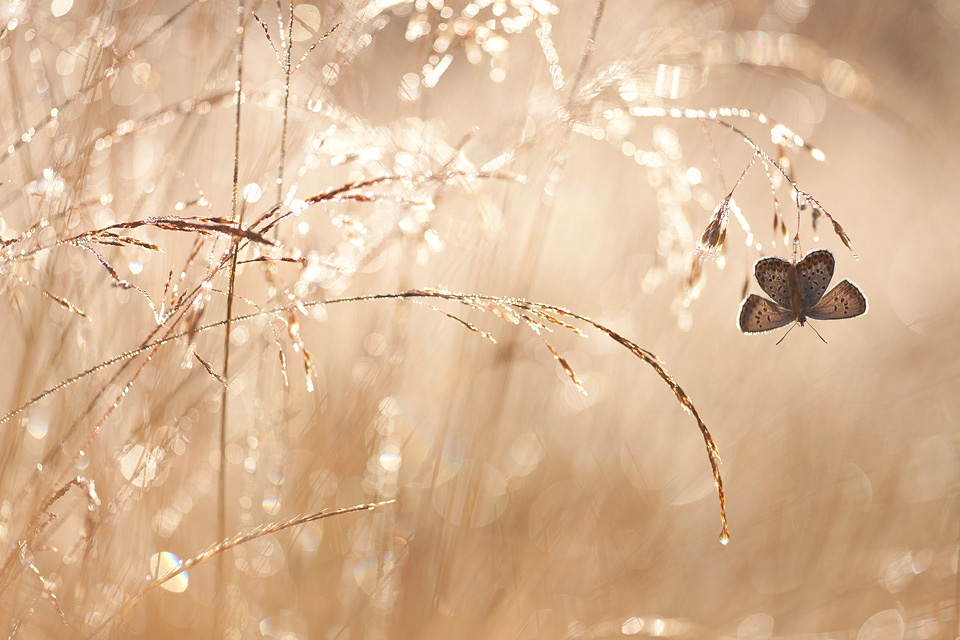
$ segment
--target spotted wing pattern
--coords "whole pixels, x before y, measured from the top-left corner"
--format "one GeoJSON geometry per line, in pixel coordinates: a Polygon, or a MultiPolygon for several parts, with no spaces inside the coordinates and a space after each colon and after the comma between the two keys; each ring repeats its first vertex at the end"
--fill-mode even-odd
{"type": "Polygon", "coordinates": [[[761,288],[776,304],[787,309],[791,307],[788,286],[788,271],[792,266],[790,262],[777,257],[766,257],[757,261],[754,268],[757,281],[761,288]]]}
{"type": "Polygon", "coordinates": [[[865,313],[868,307],[867,299],[858,286],[848,279],[844,279],[828,293],[812,308],[807,311],[807,316],[819,320],[852,318],[865,313]]]}
{"type": "Polygon", "coordinates": [[[802,307],[807,314],[818,302],[823,296],[833,277],[835,265],[835,259],[832,253],[826,249],[820,249],[809,252],[797,265],[801,291],[802,307]]]}
{"type": "Polygon", "coordinates": [[[796,319],[795,315],[788,309],[756,294],[750,294],[741,304],[738,325],[741,331],[745,333],[762,333],[785,326],[796,319]]]}

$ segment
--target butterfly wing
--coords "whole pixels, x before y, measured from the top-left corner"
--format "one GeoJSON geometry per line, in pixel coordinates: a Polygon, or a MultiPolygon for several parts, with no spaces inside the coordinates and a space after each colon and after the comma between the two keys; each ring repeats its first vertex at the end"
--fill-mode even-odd
{"type": "Polygon", "coordinates": [[[785,326],[797,318],[790,310],[756,294],[751,294],[741,302],[738,322],[738,326],[743,333],[762,333],[785,326]]]}
{"type": "Polygon", "coordinates": [[[801,291],[802,308],[808,313],[822,298],[833,277],[835,265],[835,258],[830,250],[820,249],[809,252],[797,265],[801,291]]]}
{"type": "Polygon", "coordinates": [[[787,261],[777,257],[760,258],[756,263],[754,269],[756,278],[762,290],[779,306],[787,309],[791,308],[788,287],[788,272],[792,265],[787,261]]]}
{"type": "Polygon", "coordinates": [[[807,317],[822,320],[851,318],[864,314],[868,307],[867,299],[858,286],[849,280],[844,279],[820,300],[814,307],[807,311],[807,317]]]}

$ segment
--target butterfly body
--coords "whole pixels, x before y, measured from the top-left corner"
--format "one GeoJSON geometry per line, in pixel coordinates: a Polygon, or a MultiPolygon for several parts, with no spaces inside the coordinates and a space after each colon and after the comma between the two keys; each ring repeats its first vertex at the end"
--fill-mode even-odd
{"type": "Polygon", "coordinates": [[[754,294],[747,297],[741,304],[737,325],[745,333],[763,333],[797,321],[802,326],[809,318],[821,320],[851,318],[865,313],[867,309],[867,298],[852,281],[844,279],[829,292],[825,292],[833,276],[835,264],[834,256],[829,250],[821,249],[809,252],[797,263],[774,257],[761,258],[755,265],[754,272],[759,285],[770,299],[754,294]]]}
{"type": "Polygon", "coordinates": [[[799,272],[795,264],[790,263],[786,273],[789,308],[792,314],[802,327],[806,321],[806,316],[803,306],[801,291],[801,285],[799,272]]]}

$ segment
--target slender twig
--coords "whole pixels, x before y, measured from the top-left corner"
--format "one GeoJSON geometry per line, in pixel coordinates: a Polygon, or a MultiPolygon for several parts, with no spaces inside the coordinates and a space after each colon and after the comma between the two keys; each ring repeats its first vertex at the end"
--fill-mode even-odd
{"type": "MultiPolygon", "coordinates": [[[[205,327],[200,327],[174,334],[172,327],[176,327],[183,319],[187,308],[191,306],[204,288],[223,267],[229,263],[230,255],[229,251],[220,262],[209,269],[208,273],[199,284],[179,297],[177,307],[166,312],[163,320],[174,320],[162,338],[153,340],[163,327],[159,324],[153,328],[139,346],[101,363],[63,381],[39,394],[0,417],[0,425],[7,423],[13,418],[50,395],[96,372],[149,351],[155,346],[168,343],[180,338],[188,337],[197,332],[224,325],[226,321],[205,327]]],[[[452,171],[440,174],[429,173],[411,176],[390,175],[355,181],[308,197],[304,202],[308,205],[334,200],[348,192],[403,180],[411,180],[417,182],[444,181],[456,178],[489,179],[518,179],[506,172],[474,172],[452,171]]],[[[258,218],[250,227],[254,228],[269,221],[256,235],[261,236],[292,213],[288,211],[279,215],[281,207],[277,204],[258,218]]],[[[92,399],[85,415],[108,387],[116,383],[117,377],[113,376],[92,399]]],[[[242,237],[239,251],[243,250],[249,240],[242,237]]],[[[250,319],[255,316],[242,316],[233,320],[250,319]]]]}
{"type": "MultiPolygon", "coordinates": [[[[114,56],[116,61],[111,66],[96,73],[91,80],[84,84],[72,95],[59,103],[34,125],[29,130],[37,131],[45,127],[69,106],[78,100],[85,97],[94,89],[109,79],[115,78],[119,66],[128,60],[130,52],[136,51],[152,40],[156,36],[163,33],[193,5],[201,4],[201,0],[189,0],[186,4],[130,47],[114,56]]],[[[4,162],[32,139],[34,139],[30,136],[21,135],[6,148],[6,153],[0,156],[0,165],[4,162]]]]}
{"type": "MultiPolygon", "coordinates": [[[[283,186],[286,152],[286,144],[289,115],[289,106],[292,64],[292,52],[293,0],[290,0],[289,5],[288,30],[286,39],[281,38],[283,47],[284,93],[282,116],[282,124],[277,181],[277,203],[283,202],[283,186]]],[[[278,19],[280,19],[280,8],[278,0],[278,19]]]]}
{"type": "MultiPolygon", "coordinates": [[[[237,77],[235,88],[235,117],[234,160],[232,186],[232,205],[231,218],[238,226],[242,226],[242,212],[238,205],[238,196],[243,74],[243,50],[245,22],[244,17],[244,0],[238,0],[237,14],[238,18],[238,31],[236,61],[237,77]]],[[[228,386],[224,385],[221,391],[221,403],[219,443],[218,526],[218,539],[224,539],[226,532],[226,508],[227,462],[225,453],[227,437],[227,424],[229,393],[228,386]]],[[[229,271],[229,280],[226,304],[226,322],[224,334],[224,351],[223,378],[229,381],[230,343],[237,262],[240,243],[237,237],[232,243],[229,271]]],[[[223,557],[219,555],[217,565],[218,587],[217,620],[216,633],[220,633],[224,614],[225,576],[223,557]]]]}
{"type": "Polygon", "coordinates": [[[223,557],[223,552],[267,535],[271,535],[289,528],[332,517],[353,513],[373,510],[394,503],[394,499],[373,503],[361,504],[332,511],[322,511],[265,525],[244,534],[237,534],[210,547],[193,557],[185,561],[176,568],[157,578],[124,603],[116,612],[99,625],[89,638],[95,638],[105,631],[109,624],[127,612],[145,596],[167,582],[214,556],[223,557]]]}
{"type": "Polygon", "coordinates": [[[281,119],[281,131],[278,169],[276,182],[277,190],[276,201],[279,205],[283,200],[283,188],[286,157],[286,146],[288,127],[292,72],[297,71],[316,47],[340,27],[342,23],[337,23],[328,31],[315,40],[302,55],[295,67],[292,62],[294,11],[293,0],[289,1],[289,15],[285,30],[280,0],[276,0],[277,16],[280,45],[279,49],[274,43],[267,25],[255,12],[253,16],[261,27],[268,43],[274,51],[277,61],[284,76],[284,92],[281,119]]]}
{"type": "MultiPolygon", "coordinates": [[[[531,227],[531,232],[523,252],[524,262],[519,271],[520,281],[518,285],[519,290],[524,291],[528,290],[536,274],[540,272],[535,266],[539,261],[552,218],[556,199],[555,195],[565,171],[567,152],[572,131],[568,127],[563,130],[561,138],[553,155],[550,169],[547,173],[547,182],[543,188],[543,195],[540,199],[535,221],[531,227]]],[[[606,0],[598,0],[595,6],[594,16],[589,33],[585,42],[577,72],[569,85],[569,91],[566,106],[561,109],[559,115],[561,120],[568,118],[574,107],[578,90],[596,46],[596,38],[606,5],[606,0]]]]}
{"type": "MultiPolygon", "coordinates": [[[[555,316],[561,316],[575,319],[591,325],[628,350],[651,367],[673,392],[680,404],[695,420],[705,443],[718,494],[722,527],[720,539],[724,543],[730,538],[725,510],[725,500],[720,469],[720,459],[717,447],[707,427],[687,394],[669,373],[660,359],[655,355],[614,330],[583,315],[558,306],[530,301],[526,299],[474,294],[467,294],[435,289],[415,289],[397,293],[385,293],[325,300],[299,302],[272,309],[259,311],[235,317],[230,321],[235,323],[260,318],[285,314],[297,309],[308,309],[312,307],[366,301],[391,300],[441,299],[454,301],[476,309],[491,311],[491,304],[500,307],[510,307],[515,311],[528,312],[540,319],[565,328],[574,329],[555,316]]],[[[192,332],[184,331],[120,355],[90,371],[97,370],[148,351],[152,353],[161,346],[188,336],[192,332]]],[[[195,328],[193,334],[224,327],[228,321],[223,320],[195,328]]],[[[89,373],[85,372],[41,394],[41,398],[78,380],[89,373]]],[[[448,314],[444,314],[489,340],[489,335],[470,324],[448,314]]],[[[32,404],[35,400],[0,418],[0,425],[32,404]]],[[[571,370],[564,360],[557,358],[569,376],[571,370]]],[[[576,386],[576,376],[570,376],[576,386]]],[[[556,352],[551,350],[556,359],[556,352]]]]}

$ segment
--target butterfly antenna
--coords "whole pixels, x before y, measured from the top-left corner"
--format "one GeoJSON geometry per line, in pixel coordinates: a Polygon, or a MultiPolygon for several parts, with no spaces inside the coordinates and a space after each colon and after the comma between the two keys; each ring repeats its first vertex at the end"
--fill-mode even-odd
{"type": "Polygon", "coordinates": [[[797,323],[793,323],[790,328],[781,338],[776,344],[775,346],[778,346],[789,334],[796,325],[797,327],[797,323]]]}
{"type": "Polygon", "coordinates": [[[815,328],[811,322],[809,326],[814,330],[814,331],[818,337],[822,340],[824,344],[827,344],[827,342],[819,333],[815,328]]]}

